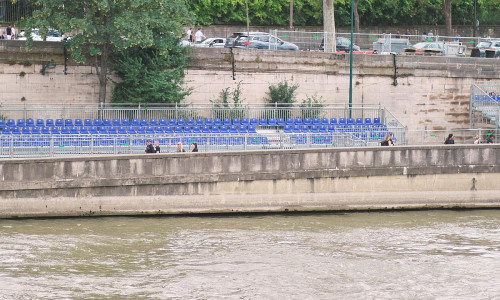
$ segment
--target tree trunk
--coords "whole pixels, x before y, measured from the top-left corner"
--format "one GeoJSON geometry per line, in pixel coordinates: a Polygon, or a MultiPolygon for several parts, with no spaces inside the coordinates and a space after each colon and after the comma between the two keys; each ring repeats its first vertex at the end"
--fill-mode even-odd
{"type": "Polygon", "coordinates": [[[103,46],[102,53],[100,57],[98,72],[99,84],[99,104],[102,105],[104,104],[106,99],[107,79],[108,59],[109,53],[108,45],[106,44],[104,45],[103,46]]]}
{"type": "Polygon", "coordinates": [[[333,0],[323,0],[323,22],[325,35],[324,44],[324,52],[328,53],[332,53],[336,52],[335,28],[334,9],[334,5],[333,0]]]}
{"type": "Polygon", "coordinates": [[[293,30],[293,13],[294,7],[293,9],[294,4],[294,0],[290,0],[290,20],[289,24],[290,30],[293,30]]]}
{"type": "Polygon", "coordinates": [[[446,36],[453,36],[452,27],[452,0],[443,0],[443,7],[442,7],[445,20],[446,36]]]}
{"type": "Polygon", "coordinates": [[[360,24],[359,19],[358,6],[358,2],[362,0],[355,0],[354,3],[354,30],[357,34],[360,30],[359,28],[360,24]]]}

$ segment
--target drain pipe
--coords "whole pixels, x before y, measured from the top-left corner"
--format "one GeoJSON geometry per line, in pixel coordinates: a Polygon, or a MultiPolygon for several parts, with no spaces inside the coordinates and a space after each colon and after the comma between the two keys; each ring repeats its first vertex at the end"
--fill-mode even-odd
{"type": "Polygon", "coordinates": [[[394,80],[393,85],[396,86],[398,85],[397,78],[397,66],[396,53],[392,52],[391,53],[393,56],[394,73],[394,80]]]}

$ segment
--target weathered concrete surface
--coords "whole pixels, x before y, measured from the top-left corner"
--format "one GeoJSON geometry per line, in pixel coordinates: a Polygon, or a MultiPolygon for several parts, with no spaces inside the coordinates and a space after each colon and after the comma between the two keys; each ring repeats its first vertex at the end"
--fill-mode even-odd
{"type": "Polygon", "coordinates": [[[211,153],[189,153],[173,154],[108,156],[73,158],[21,159],[0,160],[0,217],[115,215],[251,212],[338,210],[424,208],[445,207],[500,207],[500,145],[452,146],[293,150],[257,151],[211,153]]]}

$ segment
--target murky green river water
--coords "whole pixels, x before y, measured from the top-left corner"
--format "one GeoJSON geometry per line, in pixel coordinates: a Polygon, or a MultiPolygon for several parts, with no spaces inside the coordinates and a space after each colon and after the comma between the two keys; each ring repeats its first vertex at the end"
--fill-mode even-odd
{"type": "Polygon", "coordinates": [[[252,216],[135,218],[129,217],[32,220],[0,220],[0,299],[142,299],[196,298],[201,299],[375,299],[500,299],[500,210],[473,210],[469,211],[438,211],[252,216]]]}

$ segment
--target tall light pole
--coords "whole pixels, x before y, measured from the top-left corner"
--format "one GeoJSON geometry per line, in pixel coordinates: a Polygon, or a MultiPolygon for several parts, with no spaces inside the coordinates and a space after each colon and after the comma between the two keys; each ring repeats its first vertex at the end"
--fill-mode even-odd
{"type": "Polygon", "coordinates": [[[351,0],[351,21],[350,40],[351,40],[350,47],[350,72],[349,77],[350,75],[349,82],[349,118],[353,117],[352,116],[352,93],[353,69],[353,40],[353,35],[354,15],[354,1],[356,0],[351,0]]]}
{"type": "Polygon", "coordinates": [[[476,37],[477,31],[476,33],[477,23],[477,0],[474,0],[474,16],[473,33],[473,37],[476,37]]]}

